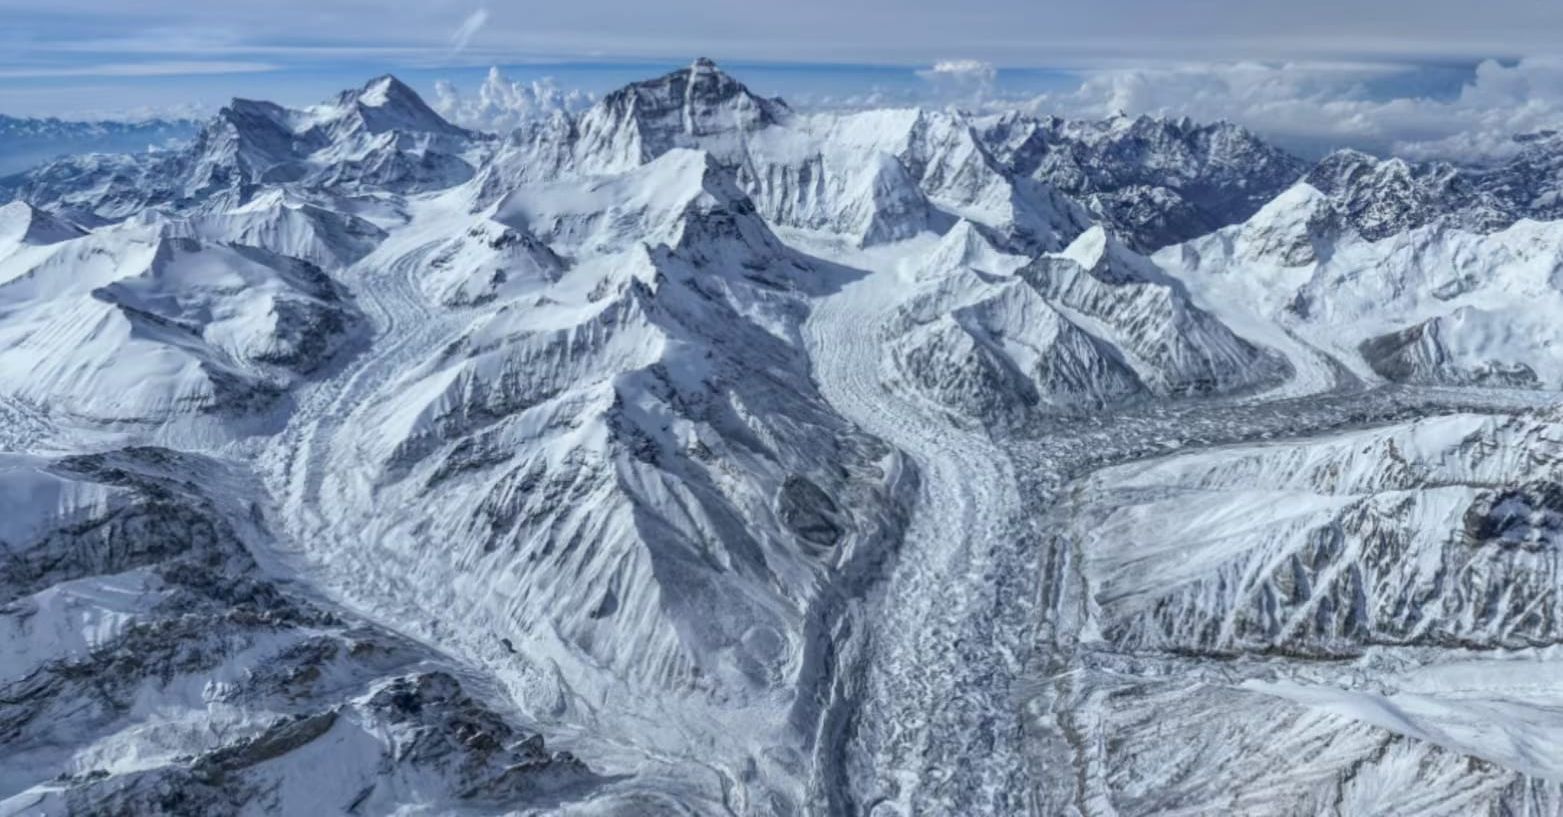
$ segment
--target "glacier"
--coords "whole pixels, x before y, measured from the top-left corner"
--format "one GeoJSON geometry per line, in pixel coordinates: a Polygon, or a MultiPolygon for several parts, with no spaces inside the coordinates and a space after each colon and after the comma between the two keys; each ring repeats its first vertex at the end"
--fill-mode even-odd
{"type": "Polygon", "coordinates": [[[702,60],[574,107],[553,105],[501,135],[457,127],[390,75],[303,109],[235,99],[176,150],[60,158],[5,182],[0,234],[0,814],[145,814],[1547,814],[1563,812],[1556,550],[1563,541],[1557,312],[1563,305],[1563,245],[1551,135],[1538,135],[1506,166],[1475,169],[1342,152],[1308,164],[1232,124],[1122,115],[1099,121],[923,109],[797,111],[702,60]]]}

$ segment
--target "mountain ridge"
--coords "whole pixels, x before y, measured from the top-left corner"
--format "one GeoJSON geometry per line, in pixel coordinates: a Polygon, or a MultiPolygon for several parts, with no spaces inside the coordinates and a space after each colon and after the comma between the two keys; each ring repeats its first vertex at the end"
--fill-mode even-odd
{"type": "Polygon", "coordinates": [[[1555,745],[1555,553],[1562,527],[1556,397],[1563,380],[1553,305],[1563,309],[1563,222],[1551,220],[1544,173],[1518,193],[1505,180],[1550,165],[1548,136],[1517,164],[1476,174],[1342,154],[1311,169],[1234,125],[1127,116],[1098,122],[912,109],[809,113],[761,96],[704,59],[497,138],[455,127],[389,74],[303,109],[235,99],[186,147],[144,155],[77,157],[27,173],[0,220],[0,504],[0,675],[0,814],[214,813],[919,814],[1254,812],[1525,813],[1563,804],[1548,747],[1555,745]]]}

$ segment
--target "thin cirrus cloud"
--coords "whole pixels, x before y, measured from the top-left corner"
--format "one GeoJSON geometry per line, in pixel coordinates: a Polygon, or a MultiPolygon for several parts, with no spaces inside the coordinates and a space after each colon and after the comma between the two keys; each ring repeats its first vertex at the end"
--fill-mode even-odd
{"type": "Polygon", "coordinates": [[[34,79],[92,77],[160,77],[255,73],[278,70],[281,66],[274,63],[247,61],[150,61],[78,65],[45,65],[14,67],[0,67],[0,79],[34,79]]]}
{"type": "Polygon", "coordinates": [[[486,8],[480,8],[466,17],[451,36],[452,50],[457,53],[466,50],[474,37],[483,29],[489,18],[489,13],[486,8]]]}
{"type": "Polygon", "coordinates": [[[686,58],[696,52],[729,59],[928,64],[953,51],[1003,65],[1051,65],[1145,57],[1169,59],[1291,59],[1379,56],[1466,57],[1534,55],[1562,50],[1555,33],[1563,29],[1563,4],[1533,0],[1375,0],[1313,0],[1307,4],[1266,0],[1103,0],[1090,4],[1027,0],[989,0],[961,5],[939,0],[794,0],[788,3],[711,3],[706,0],[666,0],[653,4],[620,0],[580,0],[571,3],[505,4],[477,9],[458,0],[389,5],[380,0],[273,0],[267,3],[198,3],[193,0],[54,0],[45,8],[28,0],[0,0],[0,12],[19,47],[46,50],[54,43],[85,38],[145,40],[147,32],[169,32],[176,48],[180,29],[226,33],[234,48],[308,45],[321,49],[370,46],[467,51],[481,31],[484,44],[511,57],[605,55],[612,58],[686,58]]]}

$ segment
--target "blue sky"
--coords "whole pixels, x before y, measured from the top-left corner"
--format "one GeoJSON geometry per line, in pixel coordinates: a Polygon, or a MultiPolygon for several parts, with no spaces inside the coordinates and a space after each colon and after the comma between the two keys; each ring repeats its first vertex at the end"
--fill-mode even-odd
{"type": "MultiPolygon", "coordinates": [[[[851,87],[910,81],[885,68],[911,69],[944,60],[977,60],[1004,68],[1091,69],[1204,61],[1363,61],[1438,64],[1539,56],[1558,50],[1563,4],[1552,0],[1109,0],[1058,2],[1051,0],[728,0],[581,0],[533,2],[334,0],[269,0],[261,2],[192,0],[0,0],[0,111],[30,113],[62,113],[220,102],[235,94],[302,102],[386,69],[427,82],[439,74],[456,80],[492,65],[505,65],[513,76],[547,73],[597,89],[703,54],[739,68],[811,66],[776,77],[799,86],[837,82],[851,87]],[[820,70],[845,64],[870,68],[820,70]]],[[[1052,78],[1007,71],[1005,81],[1052,78]]]]}
{"type": "Polygon", "coordinates": [[[0,0],[0,112],[16,115],[109,116],[154,112],[210,112],[236,95],[302,105],[390,70],[429,94],[440,79],[474,91],[491,65],[520,82],[551,76],[560,87],[599,92],[686,63],[693,55],[710,55],[757,90],[810,104],[1030,102],[1036,108],[1083,115],[1184,111],[1198,118],[1231,118],[1300,145],[1353,144],[1379,149],[1435,150],[1459,140],[1491,146],[1509,130],[1548,125],[1563,111],[1563,70],[1558,67],[1563,4],[1555,0],[1093,0],[964,0],[731,0],[584,0],[512,3],[448,0],[393,4],[377,0],[275,0],[235,3],[183,0],[0,0]],[[971,70],[929,71],[939,62],[971,70]],[[1338,103],[1310,114],[1312,103],[1338,103]],[[1524,107],[1518,118],[1501,112],[1524,107]]]}

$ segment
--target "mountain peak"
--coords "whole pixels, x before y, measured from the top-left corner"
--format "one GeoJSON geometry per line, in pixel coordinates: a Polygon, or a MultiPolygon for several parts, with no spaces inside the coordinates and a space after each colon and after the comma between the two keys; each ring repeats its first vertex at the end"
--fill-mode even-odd
{"type": "Polygon", "coordinates": [[[1090,269],[1110,260],[1115,256],[1130,252],[1120,241],[1100,224],[1094,224],[1078,236],[1059,254],[1074,261],[1084,268],[1090,269]]]}
{"type": "Polygon", "coordinates": [[[23,201],[14,201],[0,206],[0,243],[9,244],[46,245],[85,235],[84,231],[62,220],[23,201]]]}
{"type": "Polygon", "coordinates": [[[418,93],[393,75],[385,74],[371,80],[358,90],[344,91],[337,99],[335,106],[343,110],[344,115],[356,111],[371,134],[392,130],[460,135],[466,132],[447,121],[426,104],[418,93]]]}
{"type": "Polygon", "coordinates": [[[727,158],[729,141],[718,137],[755,131],[781,122],[790,112],[783,101],[758,96],[706,58],[697,58],[691,65],[651,79],[632,83],[605,95],[581,120],[583,151],[610,166],[626,160],[633,164],[641,164],[678,147],[710,149],[727,158]]]}
{"type": "Polygon", "coordinates": [[[421,100],[415,91],[392,74],[385,74],[374,78],[367,82],[357,94],[357,102],[369,107],[381,107],[394,101],[407,102],[421,100]]]}
{"type": "Polygon", "coordinates": [[[1120,238],[1099,223],[1087,229],[1057,255],[1073,262],[1099,279],[1115,283],[1134,281],[1161,281],[1164,277],[1149,259],[1131,249],[1120,238]]]}

